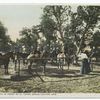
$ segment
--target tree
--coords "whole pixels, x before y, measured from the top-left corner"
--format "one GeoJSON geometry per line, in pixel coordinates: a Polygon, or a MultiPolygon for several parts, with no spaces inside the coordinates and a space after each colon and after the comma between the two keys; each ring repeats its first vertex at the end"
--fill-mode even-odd
{"type": "Polygon", "coordinates": [[[93,46],[96,50],[97,49],[100,47],[100,31],[96,31],[93,35],[92,39],[93,37],[93,39],[90,44],[90,45],[93,50],[93,46]]]}
{"type": "Polygon", "coordinates": [[[56,23],[52,26],[55,28],[56,32],[57,34],[57,31],[60,35],[61,39],[60,39],[64,44],[64,37],[65,27],[68,23],[70,19],[70,16],[69,18],[71,11],[71,7],[69,6],[65,6],[58,5],[54,6],[47,6],[43,9],[44,15],[45,16],[49,19],[47,20],[53,20],[50,22],[52,22],[56,23]]]}
{"type": "Polygon", "coordinates": [[[51,44],[51,43],[56,42],[55,30],[56,28],[55,29],[56,26],[54,20],[53,22],[53,18],[52,20],[49,16],[45,15],[43,15],[41,19],[42,19],[41,24],[40,22],[41,27],[41,31],[45,37],[46,39],[46,45],[48,45],[48,50],[50,50],[51,44]]]}
{"type": "Polygon", "coordinates": [[[78,5],[77,10],[76,12],[71,12],[70,23],[65,29],[66,29],[66,35],[70,37],[72,37],[72,39],[77,48],[77,52],[76,52],[77,54],[76,55],[83,49],[86,47],[86,40],[87,42],[90,37],[92,39],[93,34],[93,30],[97,27],[98,22],[100,18],[99,19],[100,15],[100,12],[99,14],[100,10],[100,7],[98,6],[79,6],[78,5]]]}
{"type": "Polygon", "coordinates": [[[40,32],[40,28],[37,24],[37,26],[33,26],[31,29],[27,28],[23,28],[21,32],[20,30],[20,33],[21,39],[19,40],[21,44],[22,42],[23,46],[24,44],[30,53],[31,49],[37,49],[38,45],[39,34],[38,33],[40,32]]]}
{"type": "Polygon", "coordinates": [[[25,27],[26,28],[21,29],[23,30],[21,31],[20,32],[21,39],[18,41],[21,42],[17,44],[23,43],[21,44],[23,45],[27,48],[25,49],[29,49],[26,51],[30,52],[30,50],[32,43],[31,34],[31,30],[25,27]]]}
{"type": "Polygon", "coordinates": [[[9,36],[6,34],[7,30],[1,22],[0,23],[0,50],[5,52],[10,51],[11,48],[9,43],[10,43],[11,40],[9,36]]]}
{"type": "Polygon", "coordinates": [[[100,12],[99,14],[100,10],[100,7],[98,6],[78,6],[77,11],[78,18],[81,19],[81,24],[78,26],[83,27],[82,32],[81,30],[82,37],[81,35],[81,40],[79,45],[79,49],[77,53],[80,52],[82,44],[85,44],[85,39],[87,35],[89,32],[87,31],[91,30],[95,30],[94,29],[98,23],[98,22],[100,19],[100,12]]]}
{"type": "Polygon", "coordinates": [[[7,30],[1,22],[0,23],[0,39],[2,39],[6,37],[6,32],[7,30]]]}
{"type": "Polygon", "coordinates": [[[92,56],[96,58],[96,61],[99,61],[100,57],[100,31],[98,30],[93,34],[92,41],[90,42],[91,52],[93,55],[92,56]]]}

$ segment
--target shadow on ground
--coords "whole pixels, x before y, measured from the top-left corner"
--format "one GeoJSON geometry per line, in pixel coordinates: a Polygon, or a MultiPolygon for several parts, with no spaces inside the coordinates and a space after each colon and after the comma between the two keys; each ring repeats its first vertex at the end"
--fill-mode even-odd
{"type": "Polygon", "coordinates": [[[44,82],[46,80],[43,80],[43,76],[50,77],[63,78],[67,77],[68,78],[79,78],[77,77],[85,79],[92,78],[98,76],[100,76],[99,72],[100,74],[100,71],[94,71],[86,76],[89,76],[87,77],[83,77],[86,75],[80,75],[79,73],[80,71],[75,69],[71,69],[67,70],[69,69],[65,69],[62,71],[61,69],[55,68],[46,68],[46,70],[44,74],[43,71],[43,67],[32,67],[31,74],[28,69],[23,69],[20,71],[20,75],[16,74],[15,75],[11,75],[11,78],[9,79],[2,79],[4,78],[0,79],[0,80],[4,80],[19,81],[23,81],[28,80],[32,78],[34,81],[34,78],[39,77],[37,78],[41,78],[39,79],[44,82]],[[92,76],[90,78],[90,75],[94,75],[92,76]]]}

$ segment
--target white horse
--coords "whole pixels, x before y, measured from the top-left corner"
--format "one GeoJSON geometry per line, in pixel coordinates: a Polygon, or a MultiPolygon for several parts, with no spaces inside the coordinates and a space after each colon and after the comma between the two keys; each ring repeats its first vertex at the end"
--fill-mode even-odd
{"type": "Polygon", "coordinates": [[[62,52],[58,54],[57,57],[58,65],[59,63],[58,68],[59,68],[63,70],[63,66],[65,62],[65,54],[62,52]]]}

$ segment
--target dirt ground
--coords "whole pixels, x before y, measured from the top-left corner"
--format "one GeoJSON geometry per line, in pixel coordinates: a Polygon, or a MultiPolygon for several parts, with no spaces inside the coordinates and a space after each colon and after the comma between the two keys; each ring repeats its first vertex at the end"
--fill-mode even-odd
{"type": "Polygon", "coordinates": [[[47,65],[45,76],[42,72],[42,68],[38,67],[33,69],[31,75],[28,71],[27,66],[26,67],[22,65],[21,66],[20,76],[18,76],[18,73],[14,71],[14,64],[12,63],[10,63],[9,68],[9,75],[4,75],[4,70],[3,66],[1,66],[0,71],[0,93],[100,93],[100,65],[94,65],[94,71],[87,75],[81,75],[79,74],[80,70],[80,66],[75,66],[71,65],[69,70],[68,71],[67,66],[64,66],[64,70],[63,72],[56,66],[47,65]],[[36,71],[37,73],[35,73],[36,71]],[[38,73],[38,75],[36,74],[38,73]]]}

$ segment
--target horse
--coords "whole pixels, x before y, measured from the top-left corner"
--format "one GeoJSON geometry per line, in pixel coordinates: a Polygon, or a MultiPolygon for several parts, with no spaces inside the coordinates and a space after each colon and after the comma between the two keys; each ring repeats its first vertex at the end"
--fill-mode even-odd
{"type": "Polygon", "coordinates": [[[67,52],[65,55],[65,60],[67,63],[68,69],[69,71],[69,67],[70,65],[73,61],[73,55],[69,55],[67,52]]]}
{"type": "Polygon", "coordinates": [[[14,59],[13,52],[10,52],[6,53],[4,55],[0,55],[0,65],[4,65],[5,70],[5,74],[10,74],[8,72],[8,68],[10,60],[10,57],[13,61],[14,59]]]}
{"type": "Polygon", "coordinates": [[[45,73],[46,65],[48,61],[49,55],[48,51],[43,51],[42,53],[36,52],[30,54],[27,58],[29,61],[28,69],[31,70],[32,64],[35,63],[37,67],[38,66],[43,66],[43,73],[45,73]]]}
{"type": "Polygon", "coordinates": [[[54,63],[56,61],[57,64],[57,56],[59,52],[58,50],[52,50],[50,53],[51,63],[54,63]]]}
{"type": "Polygon", "coordinates": [[[61,53],[58,53],[57,58],[58,64],[58,68],[60,68],[63,72],[63,67],[65,60],[65,54],[63,52],[59,52],[61,53]]]}
{"type": "Polygon", "coordinates": [[[29,54],[30,53],[26,53],[16,52],[15,54],[14,52],[15,61],[14,59],[15,63],[15,71],[18,63],[19,67],[20,65],[20,61],[22,60],[23,61],[23,65],[27,64],[29,62],[26,62],[27,58],[29,54]]]}

